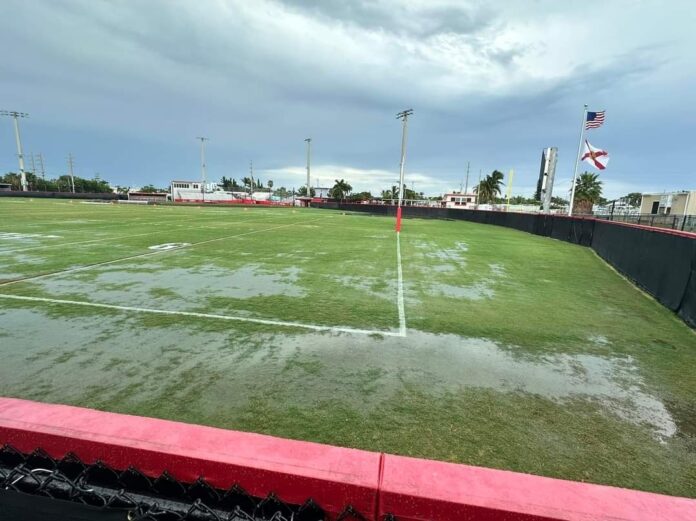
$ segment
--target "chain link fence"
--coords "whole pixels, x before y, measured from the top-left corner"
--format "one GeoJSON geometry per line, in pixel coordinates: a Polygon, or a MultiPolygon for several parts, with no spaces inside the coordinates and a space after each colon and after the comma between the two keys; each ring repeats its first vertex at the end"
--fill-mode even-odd
{"type": "Polygon", "coordinates": [[[614,214],[595,214],[594,217],[605,220],[629,223],[690,232],[696,232],[696,215],[676,215],[648,214],[624,214],[616,213],[614,214]]]}
{"type": "MultiPolygon", "coordinates": [[[[202,477],[191,483],[183,483],[165,472],[156,478],[148,477],[134,467],[123,470],[117,470],[99,461],[94,464],[86,464],[71,452],[61,459],[53,458],[40,448],[26,455],[7,444],[0,448],[0,511],[6,519],[20,520],[57,519],[149,521],[321,521],[326,518],[325,513],[310,497],[302,506],[286,503],[272,493],[264,498],[252,497],[238,485],[222,490],[211,486],[202,477]]],[[[365,517],[347,505],[336,521],[364,521],[365,517]]]]}

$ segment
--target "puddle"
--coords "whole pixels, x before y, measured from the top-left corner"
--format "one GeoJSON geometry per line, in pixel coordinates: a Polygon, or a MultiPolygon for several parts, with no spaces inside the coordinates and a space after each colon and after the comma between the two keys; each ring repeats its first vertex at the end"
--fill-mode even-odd
{"type": "Polygon", "coordinates": [[[191,318],[167,327],[143,327],[134,315],[123,314],[62,318],[27,309],[3,307],[0,311],[0,334],[3,338],[3,363],[0,367],[0,393],[54,401],[97,401],[105,407],[148,405],[174,400],[188,404],[180,413],[184,422],[187,410],[196,411],[189,420],[194,421],[201,410],[224,421],[259,398],[273,400],[276,406],[305,408],[329,401],[369,414],[405,391],[418,391],[436,402],[448,393],[479,388],[497,391],[503,401],[506,394],[539,396],[561,407],[568,402],[584,401],[608,415],[648,429],[656,440],[663,440],[676,434],[677,425],[662,401],[648,390],[634,358],[579,354],[541,355],[515,352],[515,346],[503,346],[488,340],[410,331],[407,338],[321,333],[273,333],[274,328],[252,327],[247,324],[232,324],[212,333],[185,327],[191,318]]]}
{"type": "Polygon", "coordinates": [[[503,265],[494,263],[495,264],[489,264],[489,267],[493,275],[497,277],[505,277],[506,273],[505,269],[503,265]]]}
{"type": "Polygon", "coordinates": [[[432,295],[456,298],[461,298],[469,300],[482,300],[488,298],[493,298],[495,294],[492,288],[485,282],[479,282],[466,286],[457,286],[440,283],[431,284],[428,289],[428,293],[432,295]]]}
{"type": "Polygon", "coordinates": [[[331,280],[337,282],[346,287],[359,290],[365,292],[371,296],[393,301],[396,294],[396,281],[387,277],[382,278],[370,277],[344,276],[330,276],[331,280]]]}
{"type": "Polygon", "coordinates": [[[117,268],[112,266],[95,268],[87,272],[66,275],[33,281],[43,290],[56,297],[81,295],[87,300],[101,303],[123,305],[139,305],[149,307],[165,307],[172,310],[188,310],[193,305],[205,305],[211,297],[223,297],[241,299],[282,295],[293,297],[305,297],[305,289],[296,284],[301,271],[294,267],[266,271],[261,266],[250,264],[232,271],[211,265],[204,265],[194,268],[168,268],[155,264],[151,265],[122,265],[117,268]]]}
{"type": "Polygon", "coordinates": [[[50,239],[61,238],[61,236],[55,235],[41,234],[27,233],[5,232],[0,232],[0,240],[5,240],[25,242],[35,242],[36,239],[50,239]]]}

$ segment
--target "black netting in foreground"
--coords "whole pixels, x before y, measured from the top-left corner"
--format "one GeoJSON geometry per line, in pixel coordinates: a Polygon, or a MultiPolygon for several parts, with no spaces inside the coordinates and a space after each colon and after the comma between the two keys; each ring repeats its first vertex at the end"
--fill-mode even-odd
{"type": "MultiPolygon", "coordinates": [[[[68,520],[189,521],[320,521],[326,518],[321,508],[309,498],[303,505],[288,504],[273,494],[263,498],[252,497],[236,484],[227,490],[213,488],[202,477],[192,483],[182,483],[166,472],[154,479],[146,476],[133,467],[123,470],[114,469],[101,462],[88,465],[71,453],[60,459],[54,459],[41,449],[26,455],[5,444],[0,450],[0,518],[21,521],[68,520]]],[[[365,519],[348,505],[339,518],[343,521],[365,519]]]]}

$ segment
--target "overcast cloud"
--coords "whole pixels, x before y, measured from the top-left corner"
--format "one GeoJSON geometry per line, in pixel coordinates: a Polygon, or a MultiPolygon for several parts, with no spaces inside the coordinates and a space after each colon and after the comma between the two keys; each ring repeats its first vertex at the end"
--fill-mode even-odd
{"type": "MultiPolygon", "coordinates": [[[[547,146],[559,146],[558,195],[569,187],[583,103],[607,112],[605,126],[588,134],[590,142],[611,152],[609,168],[601,174],[608,197],[630,192],[696,188],[693,147],[696,112],[696,7],[692,1],[487,2],[454,0],[306,1],[188,1],[2,0],[1,17],[0,108],[30,112],[30,118],[21,122],[26,153],[44,153],[49,176],[65,173],[67,152],[75,154],[77,174],[90,177],[97,173],[115,184],[138,186],[199,177],[197,135],[208,135],[209,178],[246,176],[252,158],[257,175],[289,188],[303,184],[305,137],[313,137],[313,184],[328,185],[341,176],[357,189],[380,190],[397,180],[401,128],[394,113],[413,107],[405,179],[418,190],[433,194],[459,186],[470,160],[472,185],[479,171],[516,169],[514,193],[530,195],[537,179],[540,151],[547,146]]],[[[0,172],[17,170],[12,126],[7,119],[0,121],[0,172]]]]}

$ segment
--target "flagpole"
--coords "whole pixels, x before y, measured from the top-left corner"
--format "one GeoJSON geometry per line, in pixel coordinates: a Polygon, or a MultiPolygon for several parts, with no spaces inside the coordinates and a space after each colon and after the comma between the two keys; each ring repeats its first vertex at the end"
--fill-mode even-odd
{"type": "Polygon", "coordinates": [[[588,105],[584,104],[581,126],[580,138],[579,141],[578,150],[575,163],[573,180],[572,185],[570,201],[568,212],[568,216],[572,216],[575,193],[578,168],[578,166],[582,151],[582,146],[584,135],[585,126],[587,117],[587,111],[588,105]]]}

